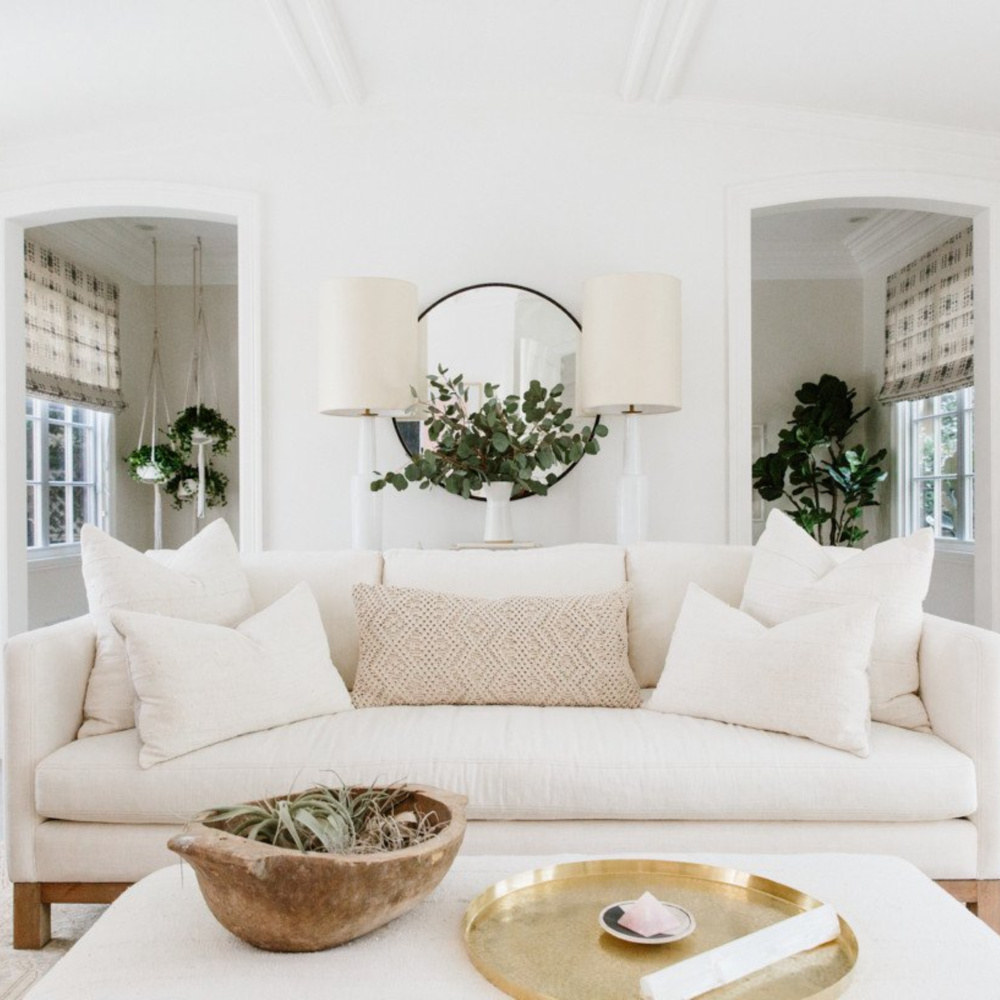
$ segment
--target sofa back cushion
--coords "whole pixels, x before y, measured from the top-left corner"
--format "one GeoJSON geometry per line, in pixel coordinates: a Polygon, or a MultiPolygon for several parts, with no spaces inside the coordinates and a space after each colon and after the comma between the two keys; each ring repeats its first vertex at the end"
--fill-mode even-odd
{"type": "Polygon", "coordinates": [[[243,556],[242,560],[256,608],[268,607],[299,583],[308,582],[317,603],[329,643],[330,657],[349,688],[353,686],[358,660],[358,636],[351,590],[356,583],[379,584],[382,576],[382,555],[379,551],[338,551],[316,552],[275,551],[243,556]]]}
{"type": "Polygon", "coordinates": [[[576,544],[548,548],[508,551],[484,550],[462,550],[458,551],[402,549],[386,551],[382,583],[392,586],[460,594],[471,597],[494,599],[516,596],[563,596],[604,593],[622,586],[626,581],[624,551],[618,546],[599,544],[576,544]]]}

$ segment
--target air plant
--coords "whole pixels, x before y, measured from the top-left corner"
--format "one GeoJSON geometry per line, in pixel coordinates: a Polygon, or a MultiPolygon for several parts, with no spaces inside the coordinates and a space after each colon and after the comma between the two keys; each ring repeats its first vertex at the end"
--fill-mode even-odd
{"type": "Polygon", "coordinates": [[[413,801],[412,791],[400,785],[361,788],[317,786],[283,797],[212,809],[198,817],[198,821],[252,841],[300,851],[334,854],[370,854],[396,851],[422,843],[441,832],[447,824],[432,811],[420,813],[413,801]]]}

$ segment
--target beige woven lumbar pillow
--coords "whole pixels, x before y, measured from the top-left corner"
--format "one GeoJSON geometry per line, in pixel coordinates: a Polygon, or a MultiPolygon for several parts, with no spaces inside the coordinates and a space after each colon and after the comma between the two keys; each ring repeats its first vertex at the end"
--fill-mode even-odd
{"type": "Polygon", "coordinates": [[[494,600],[406,588],[357,584],[352,590],[358,623],[360,656],[353,696],[355,707],[444,704],[495,704],[637,708],[640,704],[640,692],[627,657],[627,586],[607,593],[562,597],[517,596],[494,600]]]}

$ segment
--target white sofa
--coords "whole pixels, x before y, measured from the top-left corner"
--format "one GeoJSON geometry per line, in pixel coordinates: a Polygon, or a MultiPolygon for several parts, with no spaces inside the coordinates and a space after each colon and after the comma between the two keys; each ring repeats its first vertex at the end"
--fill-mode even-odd
{"type": "MultiPolygon", "coordinates": [[[[173,860],[164,843],[187,819],[207,807],[273,794],[335,775],[349,783],[401,779],[446,787],[469,796],[469,825],[464,851],[482,853],[669,851],[891,853],[908,859],[1000,925],[1000,634],[926,615],[920,651],[921,692],[932,722],[933,734],[873,724],[870,756],[864,759],[807,740],[641,709],[439,706],[362,709],[240,737],[143,770],[135,730],[77,740],[95,635],[86,617],[14,637],[6,649],[6,812],[8,875],[15,884],[15,938],[19,947],[37,947],[47,939],[49,903],[110,900],[128,884],[173,860]]],[[[311,585],[321,608],[334,662],[351,684],[358,660],[351,590],[354,582],[380,582],[494,597],[515,593],[558,594],[607,591],[628,580],[632,587],[629,620],[630,661],[642,688],[655,686],[687,584],[692,581],[730,603],[739,604],[751,554],[750,548],[697,544],[650,543],[625,550],[610,545],[581,545],[513,552],[399,550],[387,552],[270,553],[244,559],[256,604],[264,607],[302,579],[311,585]]]]}

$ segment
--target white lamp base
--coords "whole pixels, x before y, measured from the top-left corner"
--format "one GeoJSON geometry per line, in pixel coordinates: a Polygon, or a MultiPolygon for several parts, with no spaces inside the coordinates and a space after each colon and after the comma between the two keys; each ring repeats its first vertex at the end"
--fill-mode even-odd
{"type": "Polygon", "coordinates": [[[649,493],[648,479],[641,471],[641,446],[639,420],[642,414],[629,412],[625,417],[625,431],[623,473],[619,484],[618,501],[617,543],[622,547],[645,541],[648,535],[649,493]]]}
{"type": "Polygon", "coordinates": [[[376,429],[374,416],[366,415],[360,418],[360,428],[357,467],[351,481],[352,517],[352,545],[355,550],[382,550],[382,492],[372,492],[370,486],[376,467],[376,429]]]}

